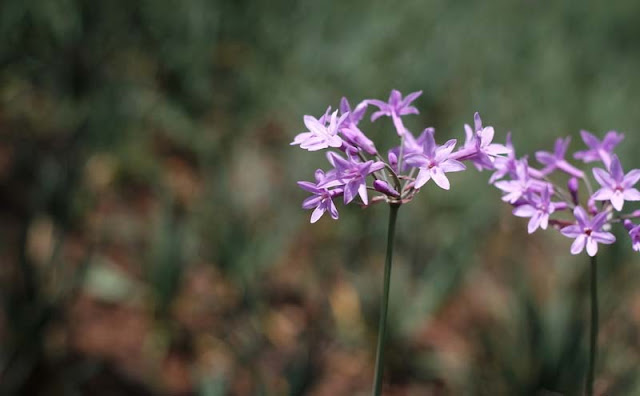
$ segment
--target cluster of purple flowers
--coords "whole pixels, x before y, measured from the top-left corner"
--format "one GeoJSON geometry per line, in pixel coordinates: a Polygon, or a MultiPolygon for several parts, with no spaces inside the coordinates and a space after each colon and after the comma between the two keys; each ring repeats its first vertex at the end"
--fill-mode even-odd
{"type": "Polygon", "coordinates": [[[446,174],[466,170],[464,162],[470,162],[480,171],[493,171],[489,181],[504,193],[502,200],[514,206],[513,215],[529,218],[528,229],[529,233],[552,226],[568,237],[575,239],[570,250],[575,255],[585,250],[591,257],[597,253],[599,243],[610,244],[616,241],[610,230],[613,223],[622,223],[629,232],[634,250],[640,251],[640,226],[631,221],[640,217],[640,210],[627,214],[621,214],[625,201],[640,201],[640,192],[634,187],[640,179],[640,170],[636,169],[625,173],[613,149],[623,140],[623,135],[611,130],[602,140],[586,131],[580,132],[587,149],[573,153],[573,157],[585,163],[603,165],[592,169],[592,175],[601,187],[594,192],[588,173],[571,164],[566,158],[570,138],[557,139],[553,152],[539,151],[534,157],[542,166],[537,169],[529,165],[528,157],[517,159],[509,132],[505,145],[493,143],[494,127],[484,126],[478,112],[474,116],[474,126],[464,125],[466,137],[464,144],[456,149],[457,142],[454,138],[441,145],[435,144],[434,128],[427,128],[417,137],[404,126],[403,117],[419,112],[411,103],[421,95],[421,91],[412,93],[403,98],[399,91],[393,89],[387,102],[368,98],[352,108],[347,99],[342,99],[338,110],[331,112],[331,107],[318,119],[308,115],[303,118],[308,131],[298,134],[291,143],[309,151],[328,149],[327,159],[332,168],[326,171],[319,169],[315,172],[315,182],[300,181],[298,186],[313,194],[303,201],[302,208],[312,210],[311,223],[316,222],[327,211],[334,220],[339,217],[333,198],[343,197],[344,203],[357,202],[365,207],[376,202],[399,204],[408,202],[431,180],[440,188],[448,190],[451,184],[446,174]],[[370,118],[372,123],[383,117],[390,117],[400,141],[398,146],[389,149],[384,157],[373,142],[360,128],[369,106],[375,109],[370,118]],[[588,193],[585,206],[580,203],[579,194],[581,182],[588,193]],[[566,189],[556,184],[557,174],[567,175],[566,189]]]}
{"type": "Polygon", "coordinates": [[[575,239],[570,249],[572,254],[580,254],[586,247],[587,255],[596,256],[599,243],[610,244],[615,243],[615,237],[610,231],[613,224],[622,223],[629,232],[634,250],[640,251],[640,226],[633,223],[631,219],[640,217],[640,210],[626,214],[622,213],[625,201],[640,201],[640,192],[634,187],[640,179],[640,170],[635,169],[625,174],[618,158],[614,152],[615,147],[623,140],[624,136],[614,131],[608,132],[602,140],[586,131],[581,131],[581,137],[588,148],[574,153],[573,158],[589,164],[593,163],[603,167],[594,167],[591,172],[600,187],[594,191],[588,173],[571,164],[565,157],[571,138],[561,138],[556,141],[553,152],[539,151],[535,154],[535,159],[543,166],[538,169],[531,167],[526,157],[517,160],[509,135],[507,145],[511,150],[509,155],[494,161],[495,172],[489,181],[504,193],[502,200],[514,205],[513,215],[529,218],[528,233],[533,233],[539,228],[546,229],[550,224],[565,236],[575,239]],[[557,185],[557,174],[563,174],[568,178],[565,188],[557,185]],[[583,205],[580,201],[580,184],[588,194],[583,205]]]}
{"type": "Polygon", "coordinates": [[[341,100],[340,108],[332,113],[330,108],[318,119],[308,115],[303,118],[308,131],[298,134],[291,143],[309,151],[333,149],[326,154],[332,169],[325,171],[318,169],[315,174],[315,182],[299,181],[299,186],[312,194],[302,205],[304,209],[312,209],[311,222],[315,222],[327,211],[333,219],[338,219],[338,211],[332,199],[342,196],[346,205],[354,201],[366,206],[375,202],[405,203],[411,200],[420,189],[431,180],[442,189],[449,190],[450,184],[447,173],[462,171],[466,168],[462,161],[472,162],[478,169],[494,169],[493,163],[502,155],[510,154],[510,150],[503,145],[492,143],[494,132],[493,127],[483,127],[479,115],[475,114],[475,129],[465,125],[467,132],[465,144],[455,151],[457,141],[453,138],[442,145],[435,144],[434,128],[426,128],[417,138],[404,125],[402,117],[419,112],[411,103],[421,95],[421,91],[412,93],[403,98],[399,91],[393,89],[387,102],[375,99],[366,99],[353,108],[345,97],[341,100]],[[398,146],[391,148],[384,158],[373,142],[361,129],[361,122],[370,106],[376,109],[371,116],[372,123],[383,117],[390,117],[400,141],[398,146]],[[369,200],[370,190],[376,195],[369,200]]]}

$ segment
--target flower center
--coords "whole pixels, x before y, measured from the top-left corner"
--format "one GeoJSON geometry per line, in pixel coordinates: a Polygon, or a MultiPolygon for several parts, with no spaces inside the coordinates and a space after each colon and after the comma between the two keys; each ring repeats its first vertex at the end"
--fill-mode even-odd
{"type": "Polygon", "coordinates": [[[591,236],[591,235],[593,231],[591,228],[585,228],[584,231],[587,236],[591,236]]]}

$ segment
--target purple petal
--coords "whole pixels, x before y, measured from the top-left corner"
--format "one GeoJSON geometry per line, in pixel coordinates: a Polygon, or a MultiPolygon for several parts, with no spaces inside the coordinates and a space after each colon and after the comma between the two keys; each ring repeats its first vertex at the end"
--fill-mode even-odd
{"type": "Polygon", "coordinates": [[[580,133],[582,138],[584,142],[588,147],[592,149],[596,149],[600,147],[600,143],[599,139],[592,134],[585,130],[582,130],[580,133]]]}
{"type": "Polygon", "coordinates": [[[345,188],[344,189],[344,203],[347,204],[351,202],[355,197],[358,192],[359,187],[361,183],[357,180],[353,180],[346,184],[345,188]]]}
{"type": "Polygon", "coordinates": [[[590,236],[586,238],[586,249],[589,256],[593,257],[597,254],[598,248],[597,242],[590,236]]]}
{"type": "Polygon", "coordinates": [[[613,207],[618,211],[622,210],[624,205],[624,194],[620,191],[616,190],[612,195],[610,200],[611,202],[613,207]]]}
{"type": "Polygon", "coordinates": [[[627,201],[640,201],[640,191],[634,188],[629,188],[631,189],[625,189],[624,194],[624,199],[627,201]]]}
{"type": "Polygon", "coordinates": [[[423,149],[426,156],[430,158],[434,158],[435,156],[436,145],[434,137],[434,129],[432,128],[428,128],[424,130],[425,139],[423,143],[423,149]]]}
{"type": "Polygon", "coordinates": [[[578,225],[570,225],[572,226],[568,226],[561,229],[561,233],[565,236],[572,238],[576,238],[579,236],[584,234],[584,232],[583,228],[578,225]]]}
{"type": "Polygon", "coordinates": [[[482,130],[482,121],[480,116],[478,112],[477,112],[475,113],[474,114],[474,123],[475,131],[478,131],[482,130]]]}
{"type": "Polygon", "coordinates": [[[323,197],[319,195],[315,195],[309,197],[304,200],[302,204],[302,208],[306,210],[317,207],[323,197]]]}
{"type": "Polygon", "coordinates": [[[388,115],[388,112],[383,110],[379,110],[381,111],[374,112],[371,117],[371,122],[373,122],[375,121],[382,116],[388,115]]]}
{"type": "Polygon", "coordinates": [[[602,145],[603,149],[609,152],[613,151],[614,147],[620,143],[624,138],[624,134],[618,133],[615,131],[609,131],[605,136],[602,142],[602,145]]]}
{"type": "Polygon", "coordinates": [[[298,181],[297,184],[303,189],[309,192],[314,193],[318,193],[322,191],[322,189],[318,188],[315,184],[307,181],[298,181]]]}
{"type": "Polygon", "coordinates": [[[456,139],[452,139],[450,140],[449,140],[443,145],[439,147],[435,150],[435,158],[436,162],[441,162],[443,161],[450,155],[454,148],[456,144],[456,139]]]}
{"type": "Polygon", "coordinates": [[[632,187],[640,181],[640,169],[633,169],[625,175],[622,185],[626,188],[632,187]]]}
{"type": "Polygon", "coordinates": [[[539,227],[541,222],[541,218],[542,216],[541,212],[536,212],[531,218],[528,224],[528,233],[531,234],[535,232],[539,227]]]}
{"type": "Polygon", "coordinates": [[[329,200],[329,211],[331,216],[334,220],[339,218],[337,217],[339,217],[337,209],[335,205],[332,200],[329,200]]]}
{"type": "Polygon", "coordinates": [[[440,187],[445,190],[449,190],[450,188],[450,184],[448,179],[445,174],[440,167],[436,166],[432,168],[431,167],[430,172],[431,176],[436,184],[440,187]]]}
{"type": "Polygon", "coordinates": [[[324,214],[325,210],[323,207],[319,206],[312,212],[310,222],[313,223],[317,222],[322,216],[324,214]]]}
{"type": "Polygon", "coordinates": [[[611,233],[609,232],[592,232],[591,237],[596,241],[600,243],[607,244],[611,244],[615,242],[616,240],[615,236],[611,233]]]}
{"type": "Polygon", "coordinates": [[[592,219],[590,224],[592,229],[596,231],[600,230],[607,221],[608,216],[609,216],[608,212],[604,211],[605,212],[601,212],[594,216],[594,218],[592,219]]]}
{"type": "Polygon", "coordinates": [[[439,166],[445,173],[462,171],[466,169],[466,166],[462,163],[456,160],[450,159],[448,159],[439,164],[439,166]]]}
{"type": "Polygon", "coordinates": [[[422,187],[425,184],[432,178],[428,169],[422,168],[419,172],[416,178],[415,183],[415,188],[418,189],[422,187]]]}
{"type": "Polygon", "coordinates": [[[517,207],[513,209],[513,214],[518,217],[530,217],[534,216],[537,212],[537,208],[536,210],[532,205],[526,204],[517,207]]]}
{"type": "Polygon", "coordinates": [[[401,115],[415,114],[419,114],[419,111],[413,106],[409,106],[401,109],[398,114],[401,115]]]}
{"type": "Polygon", "coordinates": [[[613,190],[607,187],[604,187],[597,191],[596,191],[592,197],[592,199],[600,201],[606,200],[610,200],[613,194],[613,190]]]}
{"type": "Polygon", "coordinates": [[[571,254],[576,255],[583,251],[587,239],[586,235],[582,234],[578,235],[574,242],[572,243],[571,248],[571,254]]]}
{"type": "Polygon", "coordinates": [[[573,213],[578,222],[579,225],[584,228],[586,226],[585,225],[589,224],[589,218],[585,210],[580,206],[576,206],[573,213]]]}
{"type": "Polygon", "coordinates": [[[614,188],[616,184],[616,183],[606,171],[600,168],[594,168],[593,170],[593,174],[595,178],[601,186],[606,187],[614,188]]]}
{"type": "Polygon", "coordinates": [[[493,127],[484,127],[480,133],[481,139],[481,145],[484,147],[488,146],[492,141],[494,136],[495,132],[493,127]]]}
{"type": "Polygon", "coordinates": [[[402,106],[400,107],[405,107],[407,106],[420,96],[422,93],[422,91],[421,90],[409,94],[403,99],[400,105],[402,106]]]}
{"type": "Polygon", "coordinates": [[[542,164],[545,165],[550,165],[555,164],[556,160],[556,159],[551,153],[544,151],[539,151],[535,153],[536,160],[542,164]]]}
{"type": "Polygon", "coordinates": [[[365,205],[368,205],[368,198],[366,184],[361,184],[358,189],[358,192],[362,201],[365,205]]]}
{"type": "Polygon", "coordinates": [[[609,167],[612,178],[617,182],[621,182],[624,178],[624,173],[620,162],[617,156],[614,155],[611,160],[610,166],[609,167]]]}

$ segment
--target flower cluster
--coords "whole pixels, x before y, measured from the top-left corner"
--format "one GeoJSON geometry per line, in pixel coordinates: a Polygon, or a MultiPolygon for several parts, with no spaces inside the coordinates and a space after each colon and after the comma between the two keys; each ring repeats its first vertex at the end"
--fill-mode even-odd
{"type": "MultiPolygon", "coordinates": [[[[623,140],[624,136],[614,131],[608,132],[602,140],[587,131],[581,131],[581,136],[587,148],[574,153],[573,158],[588,164],[596,164],[591,173],[599,185],[598,189],[594,191],[589,174],[571,164],[566,158],[570,138],[561,138],[556,141],[553,152],[539,151],[535,154],[535,158],[542,166],[538,169],[531,167],[526,157],[517,159],[513,150],[507,157],[494,162],[496,170],[489,182],[503,192],[503,200],[514,206],[513,215],[529,218],[528,233],[533,233],[539,228],[546,229],[550,224],[565,236],[574,239],[571,248],[571,254],[580,254],[585,248],[588,255],[595,256],[598,250],[598,243],[611,244],[615,242],[615,236],[609,231],[614,223],[623,223],[631,238],[633,249],[640,252],[640,226],[633,223],[631,219],[640,217],[640,210],[626,214],[622,213],[626,201],[640,201],[640,192],[634,187],[640,179],[640,169],[635,169],[625,173],[618,158],[614,152],[615,147],[623,140]],[[566,187],[557,184],[559,174],[567,176],[566,187]],[[588,195],[582,204],[580,201],[581,184],[588,195]],[[561,217],[551,219],[552,215],[561,217]]],[[[509,138],[508,147],[513,149],[509,138]]]]}
{"type": "Polygon", "coordinates": [[[319,169],[315,172],[315,182],[301,181],[297,184],[312,195],[303,201],[302,208],[312,210],[311,223],[316,222],[326,211],[334,219],[338,219],[338,212],[333,200],[342,196],[345,204],[357,202],[364,206],[377,202],[400,204],[408,202],[431,180],[440,188],[448,190],[451,185],[446,173],[458,172],[466,169],[464,162],[472,162],[478,169],[501,170],[495,165],[510,163],[511,148],[493,142],[494,130],[491,126],[483,127],[479,114],[475,114],[473,129],[465,124],[466,138],[464,145],[455,151],[457,142],[454,138],[441,145],[435,144],[434,128],[427,128],[417,137],[405,127],[402,117],[419,113],[412,103],[421,95],[421,91],[412,93],[403,98],[399,91],[393,89],[387,102],[375,99],[364,100],[352,108],[346,97],[342,99],[338,110],[331,112],[331,107],[318,119],[312,116],[304,116],[304,124],[308,130],[297,135],[291,143],[309,151],[328,149],[327,159],[332,168],[326,171],[319,169]],[[384,157],[373,142],[360,128],[369,107],[376,109],[371,115],[371,123],[383,117],[389,117],[400,140],[399,145],[388,150],[384,157]],[[370,198],[370,191],[375,195],[370,198]]]}

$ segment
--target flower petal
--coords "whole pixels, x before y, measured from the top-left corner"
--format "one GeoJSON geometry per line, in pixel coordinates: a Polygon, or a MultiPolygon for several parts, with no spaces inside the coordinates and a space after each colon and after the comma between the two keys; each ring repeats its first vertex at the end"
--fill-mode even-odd
{"type": "Polygon", "coordinates": [[[618,211],[622,210],[623,209],[624,201],[624,196],[622,192],[618,190],[616,190],[612,195],[610,200],[612,204],[613,207],[618,211]]]}
{"type": "Polygon", "coordinates": [[[625,189],[624,194],[624,199],[627,201],[640,201],[640,191],[634,188],[628,188],[630,189],[625,189]]]}
{"type": "Polygon", "coordinates": [[[456,160],[450,159],[448,159],[443,162],[439,164],[439,166],[445,173],[450,172],[457,172],[462,171],[466,169],[466,166],[462,163],[456,160]]]}
{"type": "Polygon", "coordinates": [[[436,166],[432,168],[431,167],[430,172],[431,176],[436,184],[440,187],[445,190],[449,190],[450,188],[450,184],[448,179],[445,174],[440,167],[436,166]]]}
{"type": "Polygon", "coordinates": [[[576,206],[573,213],[578,222],[579,225],[583,227],[589,223],[589,218],[585,210],[580,206],[576,206]]]}
{"type": "Polygon", "coordinates": [[[598,248],[597,242],[590,236],[586,238],[586,249],[589,256],[593,257],[597,254],[598,248]]]}
{"type": "Polygon", "coordinates": [[[592,197],[592,199],[600,201],[605,200],[610,200],[614,192],[613,190],[612,190],[608,187],[604,187],[594,193],[592,197]]]}
{"type": "Polygon", "coordinates": [[[414,188],[419,189],[431,179],[431,176],[429,170],[424,168],[421,168],[416,178],[415,184],[414,188]]]}
{"type": "Polygon", "coordinates": [[[361,183],[358,189],[358,192],[362,201],[365,205],[368,205],[368,198],[366,184],[363,183],[362,185],[361,183]]]}
{"type": "Polygon", "coordinates": [[[318,206],[312,213],[310,221],[310,223],[314,223],[318,221],[319,218],[321,218],[325,211],[325,210],[322,206],[318,206]]]}
{"type": "Polygon", "coordinates": [[[518,217],[532,217],[538,211],[534,207],[528,204],[526,204],[517,207],[513,209],[513,214],[518,217]]]}
{"type": "Polygon", "coordinates": [[[595,178],[601,186],[614,188],[616,184],[612,177],[609,174],[609,173],[604,170],[600,168],[594,168],[593,170],[593,174],[595,178]]]}
{"type": "Polygon", "coordinates": [[[595,240],[600,243],[607,244],[611,244],[615,242],[616,240],[615,236],[612,233],[608,232],[592,232],[591,237],[595,240]]]}
{"type": "Polygon", "coordinates": [[[625,175],[622,185],[626,188],[629,187],[632,187],[640,181],[640,169],[633,169],[625,175]]]}
{"type": "Polygon", "coordinates": [[[537,211],[536,212],[531,218],[528,224],[528,233],[531,234],[533,233],[539,228],[541,220],[541,212],[537,211]]]}
{"type": "Polygon", "coordinates": [[[583,251],[586,241],[586,235],[582,234],[575,239],[571,246],[571,254],[576,255],[583,251]]]}
{"type": "Polygon", "coordinates": [[[583,228],[578,225],[570,225],[572,226],[567,226],[561,229],[561,233],[565,236],[572,238],[576,238],[581,235],[585,233],[584,232],[583,228]]]}

